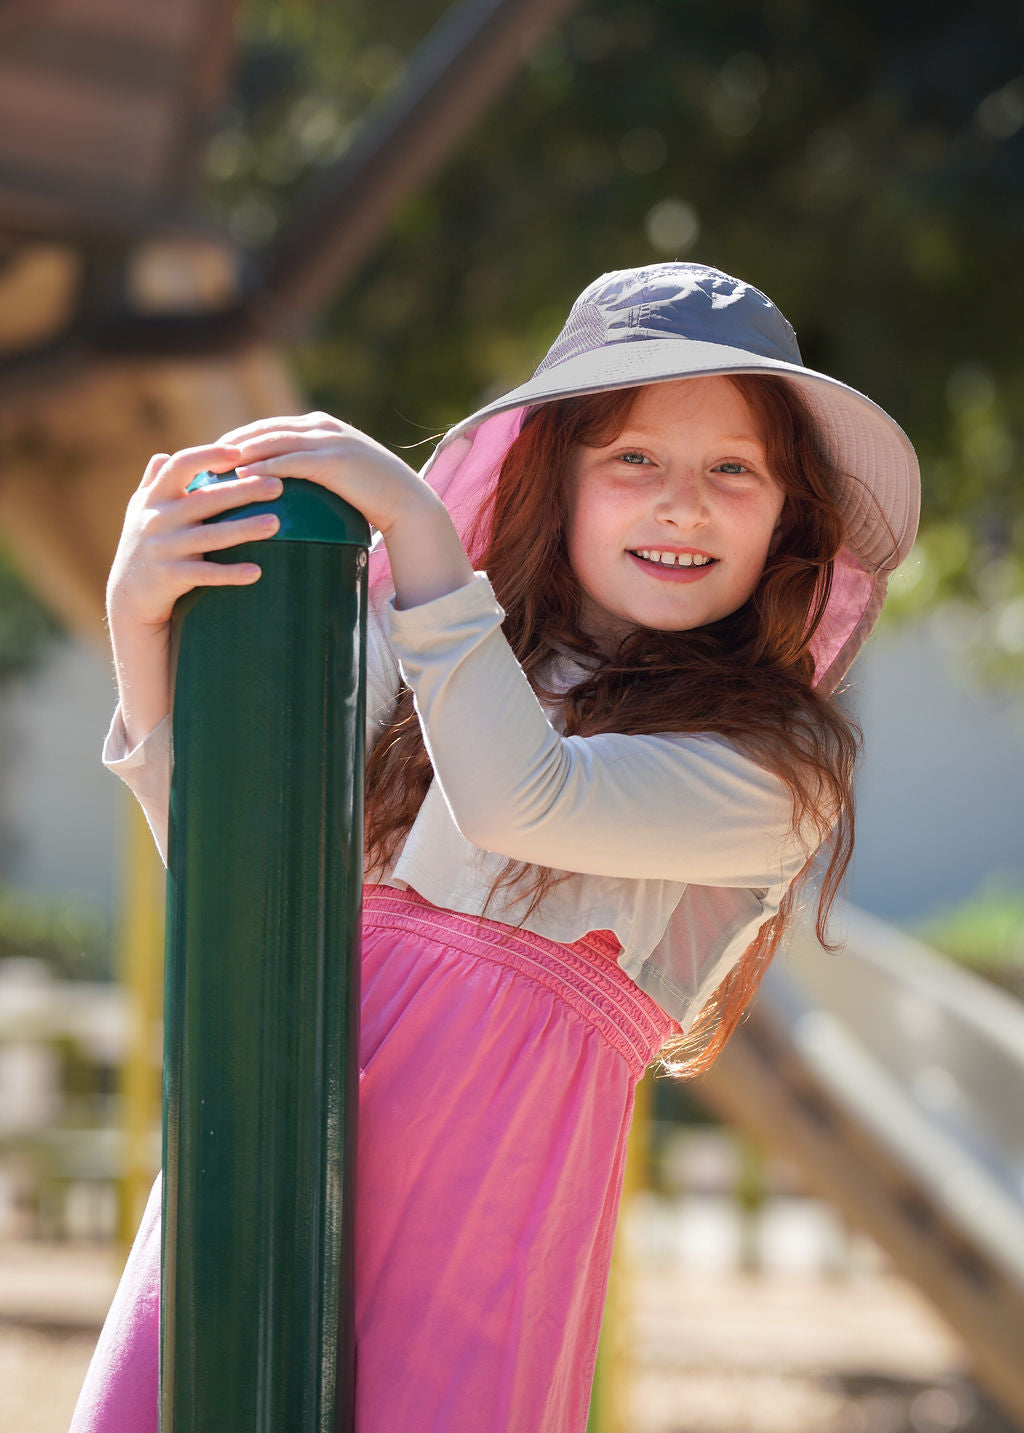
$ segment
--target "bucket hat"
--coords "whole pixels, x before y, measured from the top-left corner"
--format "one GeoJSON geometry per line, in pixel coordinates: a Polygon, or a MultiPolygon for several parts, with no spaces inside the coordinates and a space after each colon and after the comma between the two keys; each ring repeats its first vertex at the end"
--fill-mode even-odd
{"type": "Polygon", "coordinates": [[[899,424],[872,400],[845,383],[804,366],[793,328],[773,302],[758,289],[713,267],[690,262],[668,262],[604,274],[578,297],[558,338],[530,379],[468,417],[447,435],[445,442],[471,431],[493,415],[573,395],[689,377],[734,374],[776,374],[796,386],[805,400],[838,475],[840,508],[850,549],[872,571],[892,571],[907,556],[916,534],[920,507],[920,472],[914,448],[899,424]]]}
{"type": "MultiPolygon", "coordinates": [[[[502,463],[530,412],[545,402],[599,391],[690,377],[735,374],[774,374],[795,385],[803,396],[838,477],[837,499],[846,535],[834,561],[826,612],[810,640],[817,690],[827,696],[837,689],[880,613],[891,573],[908,554],[916,533],[920,501],[919,467],[912,444],[895,420],[874,402],[845,383],[804,366],[792,327],[771,300],[750,284],[702,263],[668,262],[607,273],[588,286],[574,303],[563,329],[531,378],[459,422],[441,439],[420,475],[444,502],[473,562],[482,556],[483,533],[478,519],[494,489],[502,463]]],[[[370,593],[382,601],[392,583],[386,549],[379,541],[370,555],[370,593]]]]}

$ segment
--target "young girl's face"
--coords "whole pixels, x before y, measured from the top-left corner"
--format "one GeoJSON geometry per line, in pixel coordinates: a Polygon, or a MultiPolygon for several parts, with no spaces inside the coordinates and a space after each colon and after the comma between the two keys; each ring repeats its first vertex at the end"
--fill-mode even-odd
{"type": "Polygon", "coordinates": [[[723,376],[658,383],[641,388],[622,432],[606,447],[579,446],[571,460],[568,479],[567,556],[585,595],[584,626],[592,636],[616,641],[638,626],[671,632],[689,630],[723,618],[746,603],[759,582],[783,508],[784,494],[768,470],[763,439],[745,400],[723,376]]]}

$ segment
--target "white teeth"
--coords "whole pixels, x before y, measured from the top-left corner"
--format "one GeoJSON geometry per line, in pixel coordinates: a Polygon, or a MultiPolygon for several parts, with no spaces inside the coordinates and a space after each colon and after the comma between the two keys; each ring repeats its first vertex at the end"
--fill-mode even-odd
{"type": "Polygon", "coordinates": [[[666,566],[701,567],[709,564],[713,559],[708,556],[690,553],[673,554],[669,553],[663,553],[657,550],[639,550],[639,555],[644,559],[666,566]]]}

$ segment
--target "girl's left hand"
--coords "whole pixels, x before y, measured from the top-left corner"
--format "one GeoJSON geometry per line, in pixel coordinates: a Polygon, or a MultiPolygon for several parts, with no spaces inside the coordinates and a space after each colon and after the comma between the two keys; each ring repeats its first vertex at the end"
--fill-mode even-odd
{"type": "Polygon", "coordinates": [[[243,458],[237,469],[239,477],[268,476],[299,478],[317,482],[355,506],[386,539],[396,522],[433,496],[417,474],[400,458],[365,433],[325,413],[318,412],[296,417],[279,417],[255,422],[235,430],[223,440],[239,448],[243,458]]]}
{"type": "Polygon", "coordinates": [[[263,476],[306,479],[325,486],[358,509],[381,534],[387,548],[398,606],[415,607],[473,582],[474,572],[443,503],[404,461],[363,432],[322,412],[298,417],[267,419],[235,430],[223,439],[239,449],[243,460],[236,469],[240,478],[263,476]]]}

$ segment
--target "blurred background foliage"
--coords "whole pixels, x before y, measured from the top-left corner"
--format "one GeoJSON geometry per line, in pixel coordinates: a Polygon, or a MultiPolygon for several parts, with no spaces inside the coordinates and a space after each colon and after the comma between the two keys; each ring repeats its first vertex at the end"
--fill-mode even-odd
{"type": "Polygon", "coordinates": [[[25,891],[5,883],[0,883],[0,963],[11,958],[37,960],[58,979],[77,980],[105,980],[112,976],[112,935],[109,918],[88,901],[71,896],[62,897],[25,891]]]}
{"type": "Polygon", "coordinates": [[[971,897],[957,905],[937,912],[919,928],[919,934],[930,946],[998,984],[1017,996],[1024,998],[1024,892],[1012,875],[997,873],[985,881],[971,897]]]}
{"type": "MultiPolygon", "coordinates": [[[[604,270],[664,258],[702,259],[745,277],[769,293],[794,322],[806,361],[866,391],[897,416],[920,449],[925,477],[925,518],[919,547],[894,585],[894,610],[916,613],[953,598],[965,653],[983,653],[989,673],[1016,679],[1024,672],[1024,365],[1020,260],[1024,239],[1024,7],[940,0],[925,8],[872,0],[821,7],[810,0],[723,0],[711,7],[671,0],[590,0],[557,29],[537,34],[519,76],[429,188],[403,205],[384,244],[293,351],[312,402],[344,415],[394,446],[420,443],[532,370],[583,284],[604,270]]],[[[207,201],[242,247],[262,248],[301,202],[312,173],[342,156],[357,129],[401,80],[410,51],[447,7],[438,2],[253,0],[244,9],[236,90],[207,149],[207,201]]]]}
{"type": "Polygon", "coordinates": [[[5,554],[0,549],[0,685],[14,676],[30,672],[61,632],[59,624],[11,566],[5,554]]]}

